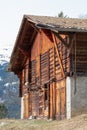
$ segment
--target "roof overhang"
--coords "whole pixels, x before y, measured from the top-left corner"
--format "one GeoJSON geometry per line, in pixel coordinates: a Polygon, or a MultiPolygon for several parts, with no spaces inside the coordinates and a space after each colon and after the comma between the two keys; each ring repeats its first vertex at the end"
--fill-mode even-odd
{"type": "Polygon", "coordinates": [[[38,28],[41,28],[51,30],[58,33],[65,32],[87,32],[87,29],[85,29],[73,28],[69,27],[71,28],[66,28],[54,26],[45,24],[42,24],[38,23],[40,24],[36,24],[34,25],[38,28]]]}
{"type": "Polygon", "coordinates": [[[8,66],[8,71],[12,71],[16,74],[23,69],[23,66],[27,58],[27,55],[28,57],[30,52],[29,51],[33,42],[33,41],[37,34],[38,29],[34,29],[36,28],[34,23],[30,21],[29,22],[25,16],[24,16],[22,20],[22,22],[18,33],[14,47],[11,55],[10,62],[8,66]]]}
{"type": "MultiPolygon", "coordinates": [[[[68,26],[68,23],[66,27],[65,25],[64,27],[64,23],[66,24],[68,20],[66,19],[60,19],[57,21],[58,18],[53,18],[52,16],[51,21],[52,22],[48,22],[50,21],[50,17],[40,16],[42,17],[38,16],[34,16],[24,15],[18,34],[16,40],[11,56],[10,61],[8,68],[9,71],[12,71],[16,73],[16,74],[22,69],[28,55],[27,50],[29,50],[30,49],[33,42],[39,29],[47,29],[52,31],[56,33],[63,33],[61,34],[67,33],[71,33],[75,32],[78,33],[76,32],[86,33],[87,31],[87,27],[85,28],[87,21],[87,20],[83,21],[83,24],[82,24],[82,20],[80,20],[79,24],[79,26],[81,22],[81,27],[77,26],[78,27],[74,26],[68,26]],[[83,26],[84,22],[85,24],[84,29],[83,26]],[[53,20],[55,20],[54,24],[53,21],[53,20]],[[56,21],[58,22],[60,23],[56,23],[56,21]],[[63,21],[63,25],[62,27],[62,23],[63,21]]],[[[74,25],[76,21],[78,22],[77,18],[74,23],[74,25]]],[[[70,19],[71,21],[74,19],[70,19]]]]}

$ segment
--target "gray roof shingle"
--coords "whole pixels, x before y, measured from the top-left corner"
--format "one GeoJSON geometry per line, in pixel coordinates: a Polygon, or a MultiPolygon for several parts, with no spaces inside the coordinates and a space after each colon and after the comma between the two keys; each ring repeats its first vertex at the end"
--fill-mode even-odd
{"type": "Polygon", "coordinates": [[[87,32],[87,19],[83,19],[73,18],[61,18],[57,17],[43,16],[28,15],[25,15],[26,18],[30,21],[31,21],[37,25],[39,25],[41,28],[41,24],[43,27],[53,28],[59,31],[67,31],[71,30],[72,31],[87,32]]]}

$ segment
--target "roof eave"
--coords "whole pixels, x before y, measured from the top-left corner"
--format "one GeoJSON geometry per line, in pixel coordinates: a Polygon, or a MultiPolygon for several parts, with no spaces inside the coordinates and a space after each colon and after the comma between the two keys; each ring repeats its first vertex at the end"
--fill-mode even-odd
{"type": "Polygon", "coordinates": [[[58,27],[45,24],[40,23],[36,24],[38,23],[34,24],[36,25],[36,27],[40,28],[47,29],[51,30],[55,32],[87,32],[87,29],[83,29],[79,28],[80,29],[76,28],[70,28],[58,27]]]}

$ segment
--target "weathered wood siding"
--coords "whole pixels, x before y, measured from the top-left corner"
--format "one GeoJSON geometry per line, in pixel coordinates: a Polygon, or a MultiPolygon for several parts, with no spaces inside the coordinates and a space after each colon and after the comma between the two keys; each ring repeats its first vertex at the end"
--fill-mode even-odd
{"type": "MultiPolygon", "coordinates": [[[[23,81],[21,82],[25,82],[29,81],[29,87],[27,90],[26,85],[24,86],[23,90],[26,94],[27,91],[29,94],[28,98],[27,96],[29,103],[28,101],[29,108],[25,105],[25,111],[30,111],[28,113],[27,115],[27,112],[25,112],[24,117],[28,118],[27,117],[28,114],[31,115],[35,117],[40,117],[56,119],[60,119],[65,118],[66,112],[65,114],[66,108],[66,104],[65,100],[66,94],[65,90],[66,88],[66,81],[65,77],[63,77],[61,70],[60,64],[56,52],[53,39],[50,31],[47,31],[43,30],[38,33],[36,38],[32,46],[31,47],[31,57],[30,62],[26,60],[26,64],[22,74],[23,78],[22,77],[23,81]],[[28,109],[26,109],[27,107],[28,109]]],[[[68,73],[70,70],[70,66],[69,53],[67,49],[57,37],[56,38],[57,43],[57,47],[62,64],[62,65],[64,69],[64,73],[68,73]]],[[[64,38],[65,38],[64,34],[63,37],[64,38]]]]}
{"type": "Polygon", "coordinates": [[[76,38],[74,42],[73,43],[72,49],[71,52],[71,70],[73,73],[73,75],[76,70],[76,75],[81,76],[87,76],[87,34],[85,33],[81,34],[83,33],[77,33],[76,36],[76,38]]]}

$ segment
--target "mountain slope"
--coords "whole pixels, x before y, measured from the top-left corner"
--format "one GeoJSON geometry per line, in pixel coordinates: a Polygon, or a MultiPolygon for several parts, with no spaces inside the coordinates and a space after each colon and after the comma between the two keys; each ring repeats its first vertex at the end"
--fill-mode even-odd
{"type": "Polygon", "coordinates": [[[20,116],[20,98],[18,97],[19,93],[18,90],[19,92],[19,82],[17,76],[15,75],[11,72],[7,72],[8,63],[10,58],[11,50],[12,52],[12,48],[10,45],[9,47],[1,48],[0,49],[0,103],[5,103],[6,105],[6,107],[8,111],[7,117],[10,118],[19,118],[20,116]]]}

